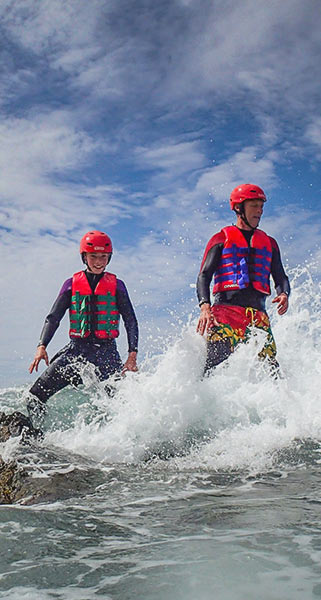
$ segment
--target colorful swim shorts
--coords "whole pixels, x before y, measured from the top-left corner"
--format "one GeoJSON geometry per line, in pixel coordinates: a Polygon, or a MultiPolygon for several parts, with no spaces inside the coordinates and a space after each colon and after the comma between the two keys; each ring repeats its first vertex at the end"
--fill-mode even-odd
{"type": "Polygon", "coordinates": [[[220,341],[229,341],[232,353],[239,343],[248,341],[250,337],[255,331],[255,329],[266,331],[266,338],[263,347],[257,355],[262,360],[266,358],[277,364],[275,359],[277,351],[275,341],[272,332],[268,315],[263,311],[258,310],[251,307],[244,307],[220,304],[211,306],[211,312],[219,324],[218,326],[212,325],[208,331],[207,340],[208,343],[214,343],[220,341]]]}

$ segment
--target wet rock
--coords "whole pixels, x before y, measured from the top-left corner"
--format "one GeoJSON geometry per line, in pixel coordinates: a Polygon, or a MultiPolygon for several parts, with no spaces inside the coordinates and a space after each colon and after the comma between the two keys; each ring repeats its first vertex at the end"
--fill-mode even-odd
{"type": "Polygon", "coordinates": [[[11,414],[7,415],[3,412],[0,413],[0,442],[5,442],[11,437],[16,437],[22,435],[22,441],[27,443],[29,439],[41,439],[43,435],[40,430],[34,428],[31,421],[29,417],[18,411],[16,411],[11,414]]]}
{"type": "Polygon", "coordinates": [[[35,477],[33,472],[23,467],[19,466],[16,460],[5,462],[0,456],[0,504],[12,504],[17,503],[26,505],[63,500],[73,497],[83,496],[94,491],[97,486],[105,482],[105,479],[102,471],[93,468],[85,470],[74,467],[68,472],[56,472],[51,474],[46,477],[35,477]]]}
{"type": "Polygon", "coordinates": [[[16,461],[4,462],[0,455],[0,504],[12,504],[17,496],[20,492],[23,487],[27,477],[27,472],[23,468],[19,468],[16,461]]]}
{"type": "Polygon", "coordinates": [[[15,459],[5,462],[0,455],[0,504],[12,504],[17,503],[29,505],[44,502],[50,502],[75,497],[83,496],[94,491],[97,486],[105,482],[105,478],[103,472],[79,456],[75,455],[68,456],[59,449],[47,449],[42,444],[34,443],[42,439],[39,431],[33,427],[29,418],[17,411],[9,415],[0,412],[0,442],[4,443],[12,437],[21,437],[21,442],[16,450],[15,459]]]}

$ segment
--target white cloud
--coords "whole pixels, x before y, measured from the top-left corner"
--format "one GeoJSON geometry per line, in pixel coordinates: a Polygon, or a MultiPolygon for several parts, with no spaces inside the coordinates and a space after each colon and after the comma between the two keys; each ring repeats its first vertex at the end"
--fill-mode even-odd
{"type": "MultiPolygon", "coordinates": [[[[109,230],[120,241],[111,266],[125,280],[140,312],[145,307],[160,322],[170,303],[184,304],[190,293],[189,283],[195,281],[201,256],[208,238],[232,218],[227,201],[232,188],[244,180],[260,184],[268,194],[275,190],[275,200],[267,205],[262,227],[275,234],[292,263],[309,254],[320,238],[319,215],[297,206],[292,216],[277,211],[279,168],[286,157],[320,154],[319,78],[320,14],[318,2],[311,0],[245,0],[241,2],[204,0],[201,4],[185,0],[136,2],[89,0],[1,0],[0,14],[5,35],[0,74],[2,113],[0,124],[0,195],[1,273],[3,288],[9,292],[2,297],[2,334],[6,342],[2,351],[14,358],[17,348],[26,353],[35,344],[43,320],[63,280],[80,267],[77,242],[85,230],[95,227],[109,230]],[[222,142],[211,153],[205,144],[217,131],[222,142]],[[20,313],[23,294],[23,334],[15,316],[20,313]]],[[[58,333],[53,348],[67,337],[58,333]]]]}
{"type": "Polygon", "coordinates": [[[314,146],[317,151],[317,157],[320,161],[321,157],[321,117],[318,116],[314,118],[312,122],[307,126],[305,134],[306,141],[307,141],[313,146],[314,146]]]}
{"type": "Polygon", "coordinates": [[[268,153],[260,157],[260,149],[253,147],[245,147],[244,149],[229,157],[229,159],[207,170],[199,179],[196,188],[198,194],[212,194],[216,202],[226,201],[229,196],[232,189],[242,182],[256,183],[262,187],[272,187],[276,180],[275,167],[276,154],[272,153],[268,153]]]}
{"type": "Polygon", "coordinates": [[[114,2],[102,3],[97,0],[85,1],[44,0],[36,4],[31,0],[16,2],[4,0],[0,8],[4,25],[18,44],[49,59],[51,67],[63,69],[79,86],[97,88],[97,94],[114,92],[135,95],[149,91],[149,102],[170,104],[174,98],[183,100],[185,106],[209,93],[214,94],[213,100],[228,96],[230,103],[239,101],[241,95],[246,105],[245,94],[251,93],[247,103],[254,102],[256,112],[260,107],[260,100],[284,109],[304,108],[313,101],[313,91],[319,90],[318,67],[315,58],[320,48],[320,11],[316,0],[284,0],[228,2],[203,2],[201,12],[198,4],[162,1],[156,8],[153,2],[136,3],[135,9],[124,14],[124,3],[114,2]]]}
{"type": "Polygon", "coordinates": [[[125,191],[121,186],[104,184],[87,184],[81,181],[73,183],[66,178],[92,161],[92,155],[102,146],[88,135],[67,122],[67,115],[63,113],[54,113],[35,117],[19,119],[8,119],[0,125],[0,168],[2,175],[0,182],[0,225],[21,234],[35,235],[39,231],[49,230],[57,235],[79,228],[90,227],[107,219],[110,224],[116,223],[119,217],[126,218],[130,216],[131,209],[126,201],[125,191]]]}
{"type": "Polygon", "coordinates": [[[201,150],[199,141],[192,141],[182,142],[173,140],[166,143],[162,143],[148,147],[137,147],[134,154],[135,160],[141,169],[154,170],[155,172],[151,179],[154,186],[164,184],[164,182],[169,183],[169,181],[177,181],[182,175],[191,179],[194,172],[205,166],[207,160],[204,154],[201,150]]]}

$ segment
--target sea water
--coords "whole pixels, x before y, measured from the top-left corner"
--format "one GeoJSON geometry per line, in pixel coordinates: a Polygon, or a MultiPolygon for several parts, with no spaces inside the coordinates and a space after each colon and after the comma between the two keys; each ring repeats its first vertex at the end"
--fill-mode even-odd
{"type": "MultiPolygon", "coordinates": [[[[284,317],[275,316],[275,308],[269,307],[282,373],[280,378],[273,379],[256,357],[262,339],[254,336],[210,377],[202,380],[200,376],[205,355],[204,340],[195,333],[195,320],[191,320],[164,353],[145,360],[138,374],[129,374],[122,380],[112,382],[114,393],[109,395],[88,367],[83,373],[85,383],[82,389],[66,389],[50,400],[45,441],[37,447],[20,451],[17,438],[1,445],[0,453],[6,461],[14,457],[38,477],[50,477],[54,472],[69,473],[78,468],[88,480],[90,469],[94,469],[87,492],[81,496],[70,490],[69,497],[31,506],[22,504],[0,507],[0,598],[15,600],[77,599],[154,600],[294,600],[321,598],[321,363],[319,343],[321,331],[320,288],[306,266],[292,273],[291,309],[284,317]]],[[[0,410],[23,409],[28,386],[0,390],[0,410]]]]}

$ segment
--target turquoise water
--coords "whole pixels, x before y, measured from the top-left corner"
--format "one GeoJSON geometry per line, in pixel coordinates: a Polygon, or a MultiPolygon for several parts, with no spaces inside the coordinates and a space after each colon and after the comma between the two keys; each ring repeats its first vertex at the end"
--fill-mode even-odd
{"type": "MultiPolygon", "coordinates": [[[[71,484],[66,498],[31,506],[21,505],[0,507],[0,599],[76,599],[213,600],[256,599],[276,600],[321,598],[321,411],[320,386],[321,362],[318,345],[321,329],[319,288],[306,270],[298,270],[292,278],[294,288],[289,315],[272,320],[284,377],[274,382],[256,362],[257,339],[239,349],[228,363],[220,366],[213,377],[200,382],[199,375],[204,355],[203,341],[194,334],[195,323],[187,326],[176,341],[161,355],[145,361],[138,375],[132,374],[116,384],[116,394],[110,399],[89,370],[84,373],[84,389],[63,391],[50,401],[45,440],[42,446],[21,450],[16,439],[1,445],[0,454],[7,460],[14,457],[36,475],[45,478],[55,473],[82,473],[85,492],[79,495],[71,484]]],[[[23,409],[27,386],[0,390],[0,410],[23,409]]]]}

